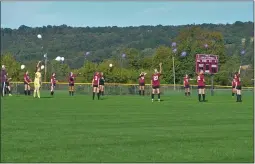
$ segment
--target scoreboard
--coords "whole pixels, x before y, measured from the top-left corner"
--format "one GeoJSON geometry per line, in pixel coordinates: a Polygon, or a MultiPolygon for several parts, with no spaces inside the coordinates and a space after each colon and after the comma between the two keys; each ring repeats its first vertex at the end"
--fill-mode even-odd
{"type": "Polygon", "coordinates": [[[203,70],[205,72],[203,73],[210,74],[214,74],[218,72],[218,68],[219,58],[217,55],[205,54],[197,54],[196,57],[196,71],[197,73],[201,71],[199,70],[203,70]]]}

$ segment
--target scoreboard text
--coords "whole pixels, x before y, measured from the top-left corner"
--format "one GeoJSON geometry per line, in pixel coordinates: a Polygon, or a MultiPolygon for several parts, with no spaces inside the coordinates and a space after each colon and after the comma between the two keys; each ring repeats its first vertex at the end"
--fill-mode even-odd
{"type": "Polygon", "coordinates": [[[217,55],[203,54],[197,54],[196,57],[196,71],[197,73],[201,71],[202,69],[205,73],[210,74],[214,74],[218,72],[218,67],[219,57],[217,55]]]}

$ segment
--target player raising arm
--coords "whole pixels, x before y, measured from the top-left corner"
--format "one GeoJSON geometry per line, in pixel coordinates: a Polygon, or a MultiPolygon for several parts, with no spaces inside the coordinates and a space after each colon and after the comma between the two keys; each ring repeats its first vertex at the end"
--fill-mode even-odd
{"type": "Polygon", "coordinates": [[[75,77],[73,73],[74,72],[70,72],[68,80],[69,82],[69,94],[70,96],[74,96],[74,89],[75,77]]]}
{"type": "Polygon", "coordinates": [[[34,83],[34,94],[33,95],[36,99],[36,95],[39,99],[40,97],[40,89],[42,81],[41,80],[41,71],[40,73],[41,70],[39,66],[40,62],[39,62],[37,66],[37,70],[35,74],[34,83]]]}
{"type": "Polygon", "coordinates": [[[146,73],[145,72],[141,72],[140,76],[139,77],[139,93],[140,97],[142,94],[144,97],[145,93],[145,77],[146,73]]]}
{"type": "Polygon", "coordinates": [[[152,99],[152,103],[154,100],[154,95],[155,93],[158,94],[158,100],[160,103],[160,88],[159,90],[160,86],[160,79],[159,79],[161,75],[162,71],[162,63],[159,64],[160,68],[160,69],[159,73],[157,69],[154,69],[154,74],[152,76],[151,83],[152,89],[152,93],[151,97],[152,99]]]}
{"type": "Polygon", "coordinates": [[[188,75],[186,74],[184,78],[183,83],[185,90],[185,96],[190,96],[190,86],[189,81],[190,79],[188,75]]]}
{"type": "Polygon", "coordinates": [[[198,91],[198,96],[199,102],[205,102],[205,82],[204,73],[202,69],[197,77],[198,91]],[[203,100],[201,101],[201,95],[203,98],[203,100]]]}
{"type": "Polygon", "coordinates": [[[99,88],[99,84],[100,76],[99,72],[96,72],[93,77],[92,81],[93,93],[93,101],[95,97],[95,93],[97,93],[98,101],[100,97],[99,88]]]}
{"type": "Polygon", "coordinates": [[[235,102],[242,102],[241,93],[241,89],[242,89],[241,85],[241,81],[240,74],[241,67],[240,65],[239,71],[235,73],[234,77],[235,81],[235,90],[236,88],[237,101],[235,102]]]}
{"type": "Polygon", "coordinates": [[[51,84],[51,95],[53,96],[54,95],[54,91],[56,84],[57,80],[56,79],[56,74],[54,73],[52,73],[50,84],[51,84]]]}

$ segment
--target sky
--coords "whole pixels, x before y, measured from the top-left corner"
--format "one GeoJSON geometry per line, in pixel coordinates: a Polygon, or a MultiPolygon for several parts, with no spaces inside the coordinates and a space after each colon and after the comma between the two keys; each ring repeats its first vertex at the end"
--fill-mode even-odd
{"type": "Polygon", "coordinates": [[[9,2],[5,1],[1,3],[1,26],[9,28],[17,28],[22,25],[33,27],[38,27],[50,25],[60,25],[65,24],[69,26],[82,27],[91,26],[89,27],[108,26],[129,26],[152,25],[179,25],[208,23],[212,23],[216,24],[221,23],[233,23],[236,21],[253,21],[253,1],[234,1],[230,2],[226,1],[222,2],[218,1],[210,2],[195,1],[191,2],[183,1],[163,1],[159,2],[141,1],[126,1],[122,2],[118,1],[97,2],[93,1],[49,1],[41,2],[43,1],[34,2],[30,1],[16,2],[15,1],[9,2]]]}

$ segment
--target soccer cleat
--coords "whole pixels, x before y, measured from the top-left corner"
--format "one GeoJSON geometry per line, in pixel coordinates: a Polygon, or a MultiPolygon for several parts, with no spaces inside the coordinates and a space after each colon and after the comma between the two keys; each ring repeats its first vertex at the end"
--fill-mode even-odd
{"type": "Polygon", "coordinates": [[[12,96],[12,94],[9,94],[9,96],[12,96]]]}

